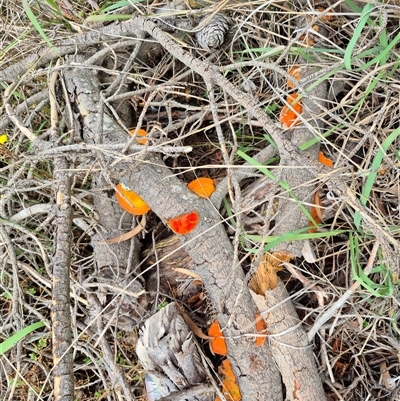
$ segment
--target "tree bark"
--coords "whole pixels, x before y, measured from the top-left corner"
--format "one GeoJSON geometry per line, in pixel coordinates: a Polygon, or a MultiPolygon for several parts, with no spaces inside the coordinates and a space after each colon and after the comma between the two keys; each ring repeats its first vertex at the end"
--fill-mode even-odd
{"type": "Polygon", "coordinates": [[[70,192],[71,188],[71,179],[67,164],[63,156],[56,159],[55,166],[56,170],[55,174],[57,203],[55,212],[56,216],[55,222],[56,226],[56,232],[54,241],[55,251],[53,258],[52,313],[51,312],[52,324],[52,347],[54,367],[53,371],[54,383],[54,399],[57,401],[72,401],[74,397],[73,350],[71,345],[72,339],[71,333],[72,329],[71,324],[70,299],[70,283],[69,278],[71,254],[70,253],[72,243],[71,238],[72,217],[71,196],[70,192]]]}

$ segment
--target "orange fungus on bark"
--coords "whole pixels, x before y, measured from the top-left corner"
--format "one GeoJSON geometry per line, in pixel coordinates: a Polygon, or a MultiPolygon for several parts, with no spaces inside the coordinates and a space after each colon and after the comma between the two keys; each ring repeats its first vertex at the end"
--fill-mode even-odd
{"type": "Polygon", "coordinates": [[[181,215],[175,218],[170,219],[167,221],[168,225],[171,229],[173,231],[177,234],[185,235],[189,233],[194,230],[197,225],[199,220],[199,216],[197,212],[194,211],[189,213],[181,215]]]}
{"type": "MultiPolygon", "coordinates": [[[[136,135],[135,141],[140,144],[145,145],[148,143],[148,139],[142,137],[146,137],[147,133],[144,129],[139,129],[136,135]]],[[[136,128],[134,128],[129,131],[131,135],[134,135],[136,128]]]]}
{"type": "Polygon", "coordinates": [[[119,204],[125,211],[134,215],[142,215],[148,212],[150,208],[147,204],[139,195],[123,186],[124,184],[120,183],[116,185],[117,192],[116,190],[116,197],[119,204]]]}
{"type": "MultiPolygon", "coordinates": [[[[224,377],[222,384],[222,388],[224,396],[225,396],[226,400],[233,401],[241,401],[242,397],[239,386],[236,381],[236,378],[229,360],[225,358],[222,362],[218,370],[219,374],[223,375],[224,377]]],[[[215,397],[215,401],[221,401],[219,397],[215,397]]]]}
{"type": "Polygon", "coordinates": [[[290,128],[295,125],[296,125],[298,118],[302,111],[302,107],[301,103],[296,99],[300,96],[297,94],[290,94],[287,99],[287,103],[291,106],[290,107],[286,105],[282,108],[280,116],[280,121],[285,127],[290,128]]]}
{"type": "MultiPolygon", "coordinates": [[[[300,67],[296,65],[294,67],[293,65],[289,71],[289,75],[293,77],[297,80],[300,80],[301,77],[300,72],[300,67]]],[[[296,86],[293,81],[288,80],[287,83],[288,87],[294,89],[296,86]]]]}
{"type": "Polygon", "coordinates": [[[318,160],[319,162],[328,167],[333,167],[333,162],[323,154],[324,153],[320,151],[319,153],[318,160]]]}
{"type": "Polygon", "coordinates": [[[209,336],[214,338],[210,340],[210,344],[209,342],[211,352],[215,355],[215,354],[222,355],[227,355],[227,348],[225,340],[223,337],[219,323],[216,319],[211,325],[208,331],[209,336]]]}
{"type": "Polygon", "coordinates": [[[205,177],[201,177],[192,181],[188,184],[188,188],[199,196],[205,198],[209,198],[211,195],[215,190],[214,181],[210,178],[205,177]]]}

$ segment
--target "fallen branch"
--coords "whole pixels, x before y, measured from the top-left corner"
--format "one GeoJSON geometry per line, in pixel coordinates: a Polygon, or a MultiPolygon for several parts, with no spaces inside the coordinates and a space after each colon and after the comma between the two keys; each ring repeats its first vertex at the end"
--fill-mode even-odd
{"type": "Polygon", "coordinates": [[[52,296],[52,348],[54,366],[53,370],[54,384],[54,397],[56,401],[73,401],[74,395],[73,354],[71,333],[72,329],[71,323],[70,304],[70,282],[69,278],[71,255],[72,224],[71,189],[71,178],[65,158],[61,156],[56,160],[55,167],[56,169],[55,176],[57,195],[56,216],[55,220],[56,226],[56,233],[54,241],[55,247],[55,252],[53,257],[52,296]]]}

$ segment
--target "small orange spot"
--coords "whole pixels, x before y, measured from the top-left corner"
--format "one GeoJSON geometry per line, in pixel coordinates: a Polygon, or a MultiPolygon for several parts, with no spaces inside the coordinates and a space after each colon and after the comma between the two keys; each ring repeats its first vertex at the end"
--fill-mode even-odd
{"type": "MultiPolygon", "coordinates": [[[[228,401],[240,401],[242,398],[239,387],[236,381],[236,378],[231,365],[228,359],[222,360],[222,362],[218,370],[219,374],[224,376],[222,386],[222,390],[225,397],[228,401]]],[[[221,401],[219,397],[215,397],[215,401],[221,401]]]]}
{"type": "MultiPolygon", "coordinates": [[[[293,77],[297,80],[300,80],[301,76],[300,74],[300,70],[301,70],[299,66],[295,65],[296,66],[292,66],[289,71],[289,75],[293,77]]],[[[288,87],[293,89],[295,88],[295,84],[292,81],[288,80],[287,85],[288,83],[288,87]]]]}
{"type": "Polygon", "coordinates": [[[150,208],[147,204],[139,195],[123,186],[122,182],[116,185],[117,192],[116,190],[116,198],[120,206],[126,211],[134,215],[142,215],[148,212],[150,208]]]}
{"type": "MultiPolygon", "coordinates": [[[[257,313],[256,316],[256,322],[255,327],[258,333],[261,334],[266,334],[267,330],[267,325],[262,317],[257,313]]],[[[264,344],[266,337],[256,337],[256,341],[255,342],[256,346],[261,346],[264,344]]]]}
{"type": "Polygon", "coordinates": [[[205,198],[209,198],[211,195],[215,190],[214,181],[210,178],[205,177],[201,177],[192,181],[188,184],[188,188],[199,196],[205,198]]]}
{"type": "Polygon", "coordinates": [[[318,157],[318,161],[324,165],[332,168],[333,166],[333,162],[323,154],[324,153],[320,151],[318,157]]]}
{"type": "MultiPolygon", "coordinates": [[[[325,16],[318,18],[322,21],[328,22],[332,22],[334,20],[334,16],[332,15],[325,15],[325,16]]],[[[321,11],[321,13],[325,11],[325,8],[320,6],[316,8],[320,13],[321,11]]]]}
{"type": "Polygon", "coordinates": [[[314,46],[315,42],[313,38],[312,38],[308,35],[303,35],[299,38],[306,47],[310,47],[314,46]]]}
{"type": "MultiPolygon", "coordinates": [[[[142,137],[146,137],[147,133],[144,129],[139,129],[136,135],[135,141],[140,144],[145,145],[149,142],[148,141],[146,138],[139,138],[142,137]]],[[[131,135],[134,135],[136,128],[134,128],[129,131],[131,135]]]]}
{"type": "Polygon", "coordinates": [[[287,99],[289,106],[285,105],[282,109],[280,116],[280,122],[288,128],[290,128],[295,125],[296,125],[298,118],[302,111],[302,107],[301,102],[297,100],[300,96],[297,94],[290,94],[287,99]]]}
{"type": "Polygon", "coordinates": [[[223,337],[219,323],[216,319],[211,325],[208,331],[208,336],[213,337],[215,337],[209,342],[210,350],[213,354],[223,355],[223,356],[227,355],[227,348],[225,340],[223,337]]]}
{"type": "Polygon", "coordinates": [[[167,222],[170,228],[177,234],[185,235],[189,233],[194,230],[198,223],[200,217],[196,211],[181,215],[175,218],[169,219],[167,222]]]}

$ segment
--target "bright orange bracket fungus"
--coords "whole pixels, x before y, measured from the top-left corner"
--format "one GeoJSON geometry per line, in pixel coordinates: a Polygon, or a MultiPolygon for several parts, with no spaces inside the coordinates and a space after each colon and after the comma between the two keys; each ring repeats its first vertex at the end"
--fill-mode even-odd
{"type": "Polygon", "coordinates": [[[290,106],[285,105],[282,109],[280,116],[280,121],[285,127],[290,128],[295,125],[296,125],[298,118],[302,111],[302,106],[299,100],[298,101],[299,94],[289,94],[287,100],[287,102],[290,106]]]}
{"type": "MultiPolygon", "coordinates": [[[[143,137],[144,137],[148,134],[147,133],[144,129],[139,129],[136,135],[135,141],[140,144],[145,145],[148,143],[148,139],[144,138],[140,138],[143,137]]],[[[129,131],[131,135],[134,135],[136,128],[134,128],[129,131]]]]}
{"type": "MultiPolygon", "coordinates": [[[[240,390],[236,380],[236,378],[229,360],[225,358],[218,369],[219,374],[223,375],[224,378],[222,384],[222,390],[226,400],[233,401],[240,401],[242,398],[240,390]]],[[[215,401],[221,401],[219,397],[215,397],[215,401]]]]}
{"type": "Polygon", "coordinates": [[[177,234],[185,235],[189,233],[194,230],[197,225],[199,220],[199,216],[197,212],[194,211],[189,213],[180,215],[181,216],[167,220],[168,225],[171,229],[173,231],[177,234]]]}
{"type": "Polygon", "coordinates": [[[116,197],[119,204],[125,211],[134,215],[142,215],[148,212],[150,208],[146,203],[139,195],[123,186],[120,182],[116,187],[117,191],[116,192],[116,197]]]}
{"type": "Polygon", "coordinates": [[[205,177],[201,177],[192,181],[188,184],[188,188],[199,196],[205,198],[209,198],[214,191],[215,191],[215,187],[212,179],[210,178],[205,177]]]}
{"type": "Polygon", "coordinates": [[[328,158],[320,151],[319,153],[318,160],[319,162],[328,167],[333,167],[333,161],[328,158]]]}
{"type": "Polygon", "coordinates": [[[218,321],[216,319],[211,325],[208,331],[208,336],[214,338],[210,340],[209,346],[210,344],[210,349],[213,354],[223,355],[223,356],[227,355],[227,348],[225,340],[223,337],[220,326],[218,321]]]}

